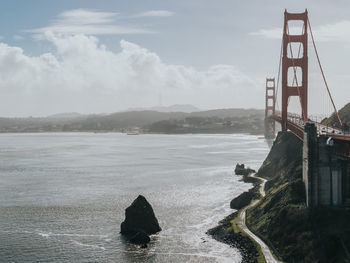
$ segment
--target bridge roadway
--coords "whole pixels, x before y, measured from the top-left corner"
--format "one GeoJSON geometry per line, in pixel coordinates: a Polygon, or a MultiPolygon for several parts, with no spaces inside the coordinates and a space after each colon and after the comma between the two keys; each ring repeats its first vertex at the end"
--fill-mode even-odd
{"type": "MultiPolygon", "coordinates": [[[[346,141],[350,141],[350,133],[344,133],[344,131],[335,127],[325,125],[310,119],[307,121],[310,122],[314,123],[317,129],[318,136],[319,135],[324,135],[328,137],[332,137],[333,139],[346,141]]],[[[287,128],[293,132],[299,139],[303,140],[303,136],[305,123],[303,119],[298,115],[289,113],[288,116],[287,128]]],[[[282,119],[281,115],[275,114],[268,117],[280,123],[282,123],[282,119]]]]}
{"type": "MultiPolygon", "coordinates": [[[[338,153],[346,157],[350,158],[350,133],[345,132],[340,129],[322,124],[316,121],[309,119],[308,122],[314,123],[317,129],[318,136],[324,136],[333,139],[338,146],[338,153]]],[[[304,137],[304,129],[305,123],[303,119],[298,115],[289,113],[287,117],[287,128],[301,140],[303,141],[304,137]]],[[[282,119],[281,115],[277,113],[268,117],[269,118],[282,124],[282,119]]]]}

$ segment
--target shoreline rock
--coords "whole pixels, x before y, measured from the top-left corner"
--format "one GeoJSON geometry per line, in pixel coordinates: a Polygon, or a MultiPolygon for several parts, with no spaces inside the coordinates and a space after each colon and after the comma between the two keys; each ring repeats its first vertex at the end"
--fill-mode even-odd
{"type": "Polygon", "coordinates": [[[237,210],[241,209],[249,204],[254,199],[252,198],[256,195],[253,192],[249,191],[248,192],[244,192],[235,198],[231,200],[230,204],[230,208],[232,209],[236,209],[237,210]]]}
{"type": "Polygon", "coordinates": [[[125,211],[125,220],[121,224],[121,228],[120,233],[125,236],[126,236],[129,242],[136,244],[144,245],[150,242],[150,238],[149,235],[155,234],[161,231],[161,228],[155,215],[152,207],[143,195],[139,195],[133,202],[125,211]]]}
{"type": "MultiPolygon", "coordinates": [[[[208,230],[207,234],[212,236],[216,240],[223,243],[227,244],[238,249],[242,255],[242,262],[252,263],[256,263],[259,253],[255,243],[247,236],[245,236],[240,233],[236,233],[232,230],[232,226],[231,221],[237,217],[239,211],[236,211],[225,218],[219,222],[218,226],[208,230]]],[[[235,174],[243,176],[242,180],[246,183],[252,183],[253,187],[248,190],[250,191],[241,193],[240,195],[231,200],[230,205],[232,209],[240,210],[247,205],[254,199],[260,198],[259,186],[261,182],[258,178],[249,177],[250,173],[255,173],[256,171],[248,167],[243,164],[237,164],[235,170],[235,174]]]]}
{"type": "Polygon", "coordinates": [[[134,235],[135,236],[130,237],[129,241],[134,244],[137,244],[142,245],[146,244],[150,242],[150,238],[145,232],[141,231],[140,231],[138,232],[134,235]]]}
{"type": "Polygon", "coordinates": [[[246,165],[242,164],[237,163],[235,169],[235,174],[238,175],[248,176],[249,174],[257,172],[255,170],[248,167],[246,167],[244,166],[246,165]]]}
{"type": "Polygon", "coordinates": [[[255,244],[250,238],[239,233],[235,233],[228,230],[231,226],[231,221],[237,216],[238,212],[234,212],[219,222],[219,225],[207,231],[207,234],[211,236],[216,240],[220,242],[224,243],[238,249],[242,256],[242,262],[249,263],[258,263],[257,258],[259,254],[255,244]]]}
{"type": "Polygon", "coordinates": [[[230,206],[232,209],[236,209],[238,210],[249,204],[252,200],[257,199],[261,197],[259,189],[261,181],[257,178],[251,177],[249,175],[256,172],[255,170],[248,167],[246,169],[244,164],[237,164],[235,170],[235,174],[238,175],[243,176],[242,179],[243,182],[253,184],[253,187],[248,190],[248,192],[244,192],[239,195],[232,200],[231,201],[230,206]]]}

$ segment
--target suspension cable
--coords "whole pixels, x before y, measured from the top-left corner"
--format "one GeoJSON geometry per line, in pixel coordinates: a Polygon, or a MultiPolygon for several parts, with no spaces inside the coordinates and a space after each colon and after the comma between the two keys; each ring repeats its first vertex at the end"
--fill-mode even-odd
{"type": "Polygon", "coordinates": [[[275,97],[276,105],[277,109],[279,109],[278,104],[278,99],[277,99],[279,87],[280,74],[281,70],[282,59],[283,45],[283,40],[282,38],[280,52],[279,62],[278,75],[277,80],[277,84],[276,88],[275,97]]]}
{"type": "Polygon", "coordinates": [[[337,110],[331,94],[326,80],[325,76],[320,60],[316,46],[313,35],[310,22],[308,18],[308,25],[310,32],[312,40],[313,45],[318,62],[320,70],[322,74],[323,79],[328,93],[330,98],[335,112],[339,122],[341,126],[343,125],[337,110]]]}

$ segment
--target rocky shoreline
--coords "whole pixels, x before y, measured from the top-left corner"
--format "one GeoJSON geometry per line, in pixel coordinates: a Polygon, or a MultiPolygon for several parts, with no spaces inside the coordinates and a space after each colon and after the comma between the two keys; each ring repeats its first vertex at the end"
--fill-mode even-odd
{"type": "Polygon", "coordinates": [[[249,178],[249,174],[256,172],[249,168],[245,168],[243,164],[236,164],[235,175],[243,176],[242,180],[247,183],[252,183],[253,187],[247,192],[244,192],[235,198],[230,202],[230,207],[233,209],[237,209],[237,211],[231,214],[219,222],[218,226],[215,227],[207,231],[207,234],[211,236],[216,240],[223,243],[227,244],[238,249],[242,256],[242,262],[253,263],[258,262],[259,253],[257,245],[247,236],[240,232],[236,232],[233,221],[234,221],[238,214],[240,209],[241,209],[250,203],[252,200],[260,198],[259,188],[261,181],[256,178],[250,177],[249,178]]]}
{"type": "Polygon", "coordinates": [[[256,245],[249,237],[245,236],[240,233],[236,233],[229,228],[233,228],[231,222],[238,214],[238,212],[234,212],[219,222],[219,225],[207,231],[207,234],[211,236],[216,240],[223,243],[230,245],[232,247],[237,248],[240,252],[242,256],[242,262],[253,263],[258,263],[257,258],[259,255],[256,245]]]}

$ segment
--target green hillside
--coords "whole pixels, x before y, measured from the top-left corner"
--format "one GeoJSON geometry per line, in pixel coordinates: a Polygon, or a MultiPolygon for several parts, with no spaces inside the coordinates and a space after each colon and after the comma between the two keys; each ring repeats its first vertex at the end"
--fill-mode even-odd
{"type": "Polygon", "coordinates": [[[269,154],[257,174],[269,180],[266,185],[267,194],[258,205],[247,212],[247,224],[251,230],[262,238],[275,252],[284,262],[349,262],[350,240],[350,210],[334,208],[318,208],[310,209],[306,207],[304,184],[302,181],[302,157],[301,153],[302,143],[291,132],[280,132],[277,137],[269,154]]]}
{"type": "MultiPolygon", "coordinates": [[[[349,126],[350,122],[350,103],[348,103],[341,109],[338,112],[340,118],[343,123],[347,123],[349,126]]],[[[322,123],[326,125],[332,126],[333,124],[337,127],[340,128],[339,122],[337,117],[335,113],[333,113],[330,117],[323,120],[322,123]]]]}

